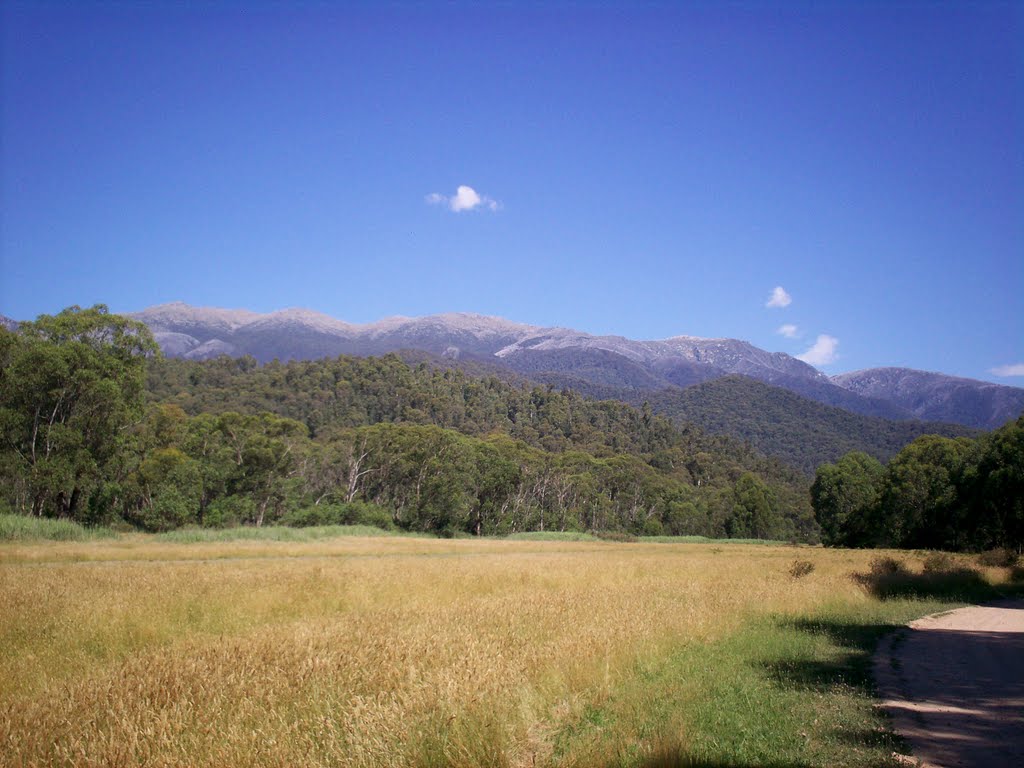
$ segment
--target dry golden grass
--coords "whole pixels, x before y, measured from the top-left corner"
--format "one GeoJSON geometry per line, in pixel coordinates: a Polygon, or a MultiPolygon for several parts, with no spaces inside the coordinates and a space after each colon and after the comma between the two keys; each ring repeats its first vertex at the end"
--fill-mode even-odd
{"type": "Polygon", "coordinates": [[[310,543],[165,544],[138,536],[107,542],[2,546],[0,558],[0,765],[138,765],[353,766],[460,765],[533,766],[552,762],[555,733],[601,701],[644,660],[655,659],[670,647],[722,638],[755,614],[800,612],[830,602],[871,600],[849,575],[866,569],[872,553],[763,546],[347,539],[310,543]],[[814,563],[813,573],[797,580],[789,574],[795,558],[814,563]]]}

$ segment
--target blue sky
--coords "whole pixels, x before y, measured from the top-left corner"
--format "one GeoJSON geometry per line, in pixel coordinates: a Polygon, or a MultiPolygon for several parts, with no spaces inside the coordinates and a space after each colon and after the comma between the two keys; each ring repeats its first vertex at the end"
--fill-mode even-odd
{"type": "Polygon", "coordinates": [[[885,365],[906,366],[1024,385],[1024,9],[1020,3],[396,3],[8,3],[0,8],[3,80],[0,95],[0,313],[21,319],[100,301],[121,312],[169,301],[267,311],[300,305],[357,323],[389,316],[468,311],[635,338],[734,336],[771,350],[804,355],[828,373],[885,365]],[[1000,378],[992,370],[1016,364],[1019,375],[1000,378]],[[767,307],[778,286],[788,299],[767,307]]]}

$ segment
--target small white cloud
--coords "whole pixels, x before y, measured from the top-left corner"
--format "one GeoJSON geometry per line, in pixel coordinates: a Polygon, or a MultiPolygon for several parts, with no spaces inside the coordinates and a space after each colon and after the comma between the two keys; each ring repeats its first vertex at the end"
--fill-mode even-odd
{"type": "Polygon", "coordinates": [[[792,301],[791,297],[782,286],[776,286],[773,291],[771,296],[765,306],[769,308],[783,308],[788,306],[792,301]]]}
{"type": "Polygon", "coordinates": [[[493,211],[499,210],[501,206],[499,202],[485,195],[481,195],[474,189],[467,185],[459,185],[455,194],[449,197],[436,192],[426,195],[425,199],[428,204],[445,204],[452,212],[459,212],[483,208],[493,211]]]}
{"type": "Polygon", "coordinates": [[[777,329],[776,333],[790,339],[797,338],[801,335],[797,326],[793,324],[784,324],[777,329]]]}
{"type": "Polygon", "coordinates": [[[813,366],[821,366],[828,365],[834,362],[838,359],[837,349],[839,342],[837,338],[824,334],[820,334],[813,345],[803,354],[796,356],[796,358],[813,366]]]}
{"type": "Polygon", "coordinates": [[[464,210],[471,210],[481,204],[481,196],[472,188],[465,185],[460,185],[457,189],[456,195],[450,201],[450,206],[453,211],[458,212],[464,210]]]}
{"type": "Polygon", "coordinates": [[[1017,364],[1012,364],[995,367],[989,370],[993,375],[1001,377],[1017,377],[1024,376],[1024,363],[1015,363],[1017,364]]]}

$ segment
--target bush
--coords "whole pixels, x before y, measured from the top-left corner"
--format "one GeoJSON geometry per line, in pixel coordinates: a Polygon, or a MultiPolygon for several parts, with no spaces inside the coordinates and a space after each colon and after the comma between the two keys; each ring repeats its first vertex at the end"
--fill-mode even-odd
{"type": "Polygon", "coordinates": [[[951,554],[944,552],[936,552],[928,555],[924,560],[923,565],[923,569],[925,573],[948,573],[954,571],[959,567],[957,561],[951,554]]]}
{"type": "Polygon", "coordinates": [[[896,598],[918,598],[942,600],[957,602],[975,602],[995,597],[995,592],[976,570],[963,567],[948,553],[936,553],[925,559],[925,571],[919,574],[912,572],[900,561],[890,557],[878,557],[871,561],[869,574],[855,574],[853,578],[876,596],[883,599],[896,598]]]}
{"type": "Polygon", "coordinates": [[[325,504],[305,507],[287,512],[279,521],[281,525],[290,527],[303,528],[337,524],[342,516],[338,505],[325,504]]]}
{"type": "Polygon", "coordinates": [[[664,527],[661,521],[655,517],[649,517],[644,523],[642,532],[644,536],[660,536],[664,535],[664,527]]]}
{"type": "Polygon", "coordinates": [[[600,540],[616,542],[636,542],[636,537],[628,533],[617,531],[595,531],[594,534],[600,540]]]}
{"type": "Polygon", "coordinates": [[[1004,548],[998,548],[980,553],[977,558],[980,565],[990,567],[1001,567],[1012,568],[1017,566],[1020,561],[1020,556],[1012,550],[1004,548]]]}
{"type": "Polygon", "coordinates": [[[336,525],[360,525],[371,526],[385,530],[393,530],[395,526],[390,512],[384,508],[373,504],[357,501],[348,503],[315,505],[298,509],[287,514],[280,520],[281,524],[292,527],[306,527],[336,525]]]}
{"type": "Polygon", "coordinates": [[[255,505],[252,500],[245,497],[235,496],[229,496],[212,502],[204,515],[202,523],[204,527],[213,528],[232,528],[238,526],[255,518],[255,505]]]}
{"type": "Polygon", "coordinates": [[[876,577],[896,576],[906,574],[907,570],[904,564],[900,561],[894,558],[885,556],[880,556],[872,559],[869,565],[871,576],[876,577]]]}
{"type": "Polygon", "coordinates": [[[815,566],[812,562],[804,560],[795,560],[792,564],[789,570],[790,577],[794,579],[799,579],[810,574],[815,570],[815,566]]]}
{"type": "Polygon", "coordinates": [[[177,489],[166,489],[153,499],[153,503],[142,507],[132,513],[129,521],[136,526],[148,532],[162,532],[171,530],[181,527],[194,521],[195,511],[195,506],[194,500],[183,495],[177,489]]]}

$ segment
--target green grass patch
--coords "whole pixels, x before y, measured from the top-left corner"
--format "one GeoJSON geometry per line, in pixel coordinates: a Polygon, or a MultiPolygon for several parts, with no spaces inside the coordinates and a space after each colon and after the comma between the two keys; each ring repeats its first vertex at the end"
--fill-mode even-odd
{"type": "Polygon", "coordinates": [[[425,534],[391,531],[368,525],[332,525],[295,528],[284,526],[267,526],[263,527],[243,526],[219,529],[189,527],[154,535],[154,540],[177,543],[229,542],[250,540],[261,541],[308,542],[343,537],[393,537],[398,536],[436,538],[425,534]]]}
{"type": "Polygon", "coordinates": [[[519,532],[506,536],[504,540],[515,541],[598,541],[597,537],[590,533],[577,531],[534,531],[532,532],[519,532]]]}
{"type": "Polygon", "coordinates": [[[55,541],[81,541],[104,538],[112,538],[117,535],[112,529],[97,527],[86,527],[68,520],[57,520],[12,514],[0,514],[0,541],[21,542],[38,540],[55,541]]]}
{"type": "Polygon", "coordinates": [[[876,708],[870,658],[882,636],[912,620],[956,605],[943,600],[893,599],[854,605],[837,605],[803,616],[777,616],[752,619],[736,633],[718,642],[686,644],[665,658],[650,659],[637,665],[630,676],[618,684],[600,705],[590,708],[558,736],[555,753],[568,765],[590,765],[608,768],[648,768],[678,766],[896,766],[892,753],[908,750],[876,708]]]}

